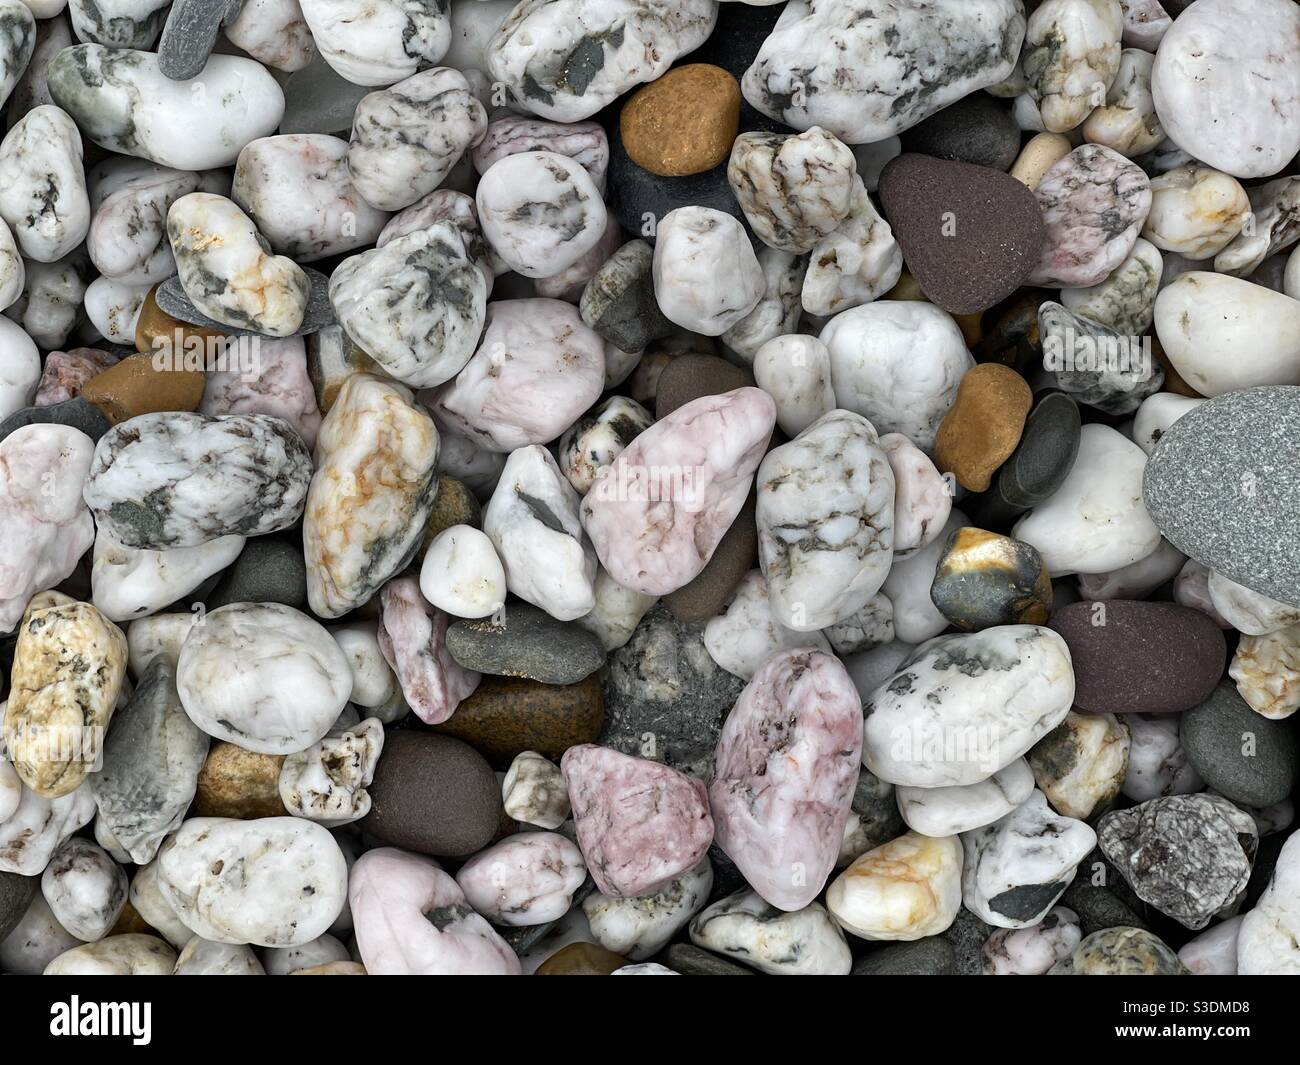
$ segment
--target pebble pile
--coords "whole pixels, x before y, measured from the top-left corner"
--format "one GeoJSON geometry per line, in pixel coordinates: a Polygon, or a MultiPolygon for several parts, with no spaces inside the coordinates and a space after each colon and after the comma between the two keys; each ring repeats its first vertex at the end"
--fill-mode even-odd
{"type": "Polygon", "coordinates": [[[1294,833],[1300,685],[1300,3],[1283,0],[181,0],[0,0],[0,695],[0,972],[8,974],[995,975],[1300,974],[1300,832],[1294,833]]]}

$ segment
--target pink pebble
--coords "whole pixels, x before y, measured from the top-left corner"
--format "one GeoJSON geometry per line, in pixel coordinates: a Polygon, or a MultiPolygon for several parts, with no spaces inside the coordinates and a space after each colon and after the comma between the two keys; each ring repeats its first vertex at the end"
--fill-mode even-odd
{"type": "Polygon", "coordinates": [[[396,674],[407,702],[420,719],[429,724],[438,724],[450,718],[459,704],[476,689],[481,679],[481,674],[463,668],[452,658],[444,643],[450,616],[431,605],[422,595],[416,576],[407,576],[390,580],[380,591],[381,617],[377,635],[381,651],[396,674]]]}

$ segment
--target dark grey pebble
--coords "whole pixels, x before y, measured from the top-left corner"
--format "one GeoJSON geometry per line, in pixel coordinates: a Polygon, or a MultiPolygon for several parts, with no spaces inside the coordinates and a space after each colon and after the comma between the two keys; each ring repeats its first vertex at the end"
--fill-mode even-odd
{"type": "Polygon", "coordinates": [[[871,952],[853,966],[851,975],[885,976],[938,975],[957,975],[957,955],[952,943],[940,936],[933,936],[911,942],[893,944],[871,952]]]}
{"type": "Polygon", "coordinates": [[[59,424],[78,429],[96,442],[110,427],[109,421],[97,408],[81,397],[75,397],[60,403],[43,406],[33,406],[20,409],[0,422],[0,441],[18,429],[32,424],[59,424]]]}
{"type": "Polygon", "coordinates": [[[506,607],[499,624],[495,618],[456,621],[447,629],[446,646],[453,659],[466,668],[482,673],[535,680],[545,684],[563,685],[576,683],[602,667],[605,660],[604,648],[596,636],[575,624],[556,620],[545,612],[526,603],[511,601],[506,607]]]}
{"type": "Polygon", "coordinates": [[[1268,807],[1288,797],[1291,793],[1300,763],[1300,749],[1293,719],[1272,720],[1256,713],[1241,697],[1232,681],[1224,681],[1200,704],[1182,714],[1180,720],[1180,741],[1189,761],[1209,787],[1233,802],[1252,807],[1268,807]]]}
{"type": "MultiPolygon", "coordinates": [[[[198,311],[183,290],[178,276],[174,276],[157,287],[155,298],[159,308],[167,314],[182,321],[202,326],[233,336],[260,336],[265,335],[231,326],[217,321],[198,311]]],[[[302,324],[294,335],[308,335],[334,323],[335,317],[328,295],[329,279],[319,271],[306,266],[302,268],[308,277],[311,288],[302,324]]]]}

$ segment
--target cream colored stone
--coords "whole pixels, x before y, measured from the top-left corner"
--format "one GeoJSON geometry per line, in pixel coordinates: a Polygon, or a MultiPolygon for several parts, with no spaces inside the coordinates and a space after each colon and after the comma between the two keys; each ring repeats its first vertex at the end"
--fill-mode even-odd
{"type": "Polygon", "coordinates": [[[914,940],[941,933],[951,925],[961,907],[963,848],[957,836],[929,837],[911,831],[860,856],[831,883],[825,900],[829,911],[846,931],[867,940],[914,940]]]}
{"type": "Polygon", "coordinates": [[[1072,151],[1073,147],[1069,139],[1064,134],[1043,132],[1036,135],[1024,147],[1010,170],[1010,175],[1020,181],[1032,190],[1036,189],[1046,173],[1053,165],[1072,151]]]}
{"type": "Polygon", "coordinates": [[[1181,166],[1151,180],[1152,204],[1141,235],[1161,250],[1176,252],[1193,261],[1209,259],[1225,248],[1241,231],[1251,213],[1250,201],[1243,187],[1234,177],[1200,165],[1181,166]]]}
{"type": "Polygon", "coordinates": [[[1229,667],[1229,675],[1236,683],[1239,694],[1255,711],[1268,718],[1281,719],[1291,716],[1300,706],[1300,623],[1262,636],[1242,636],[1229,667]]]}

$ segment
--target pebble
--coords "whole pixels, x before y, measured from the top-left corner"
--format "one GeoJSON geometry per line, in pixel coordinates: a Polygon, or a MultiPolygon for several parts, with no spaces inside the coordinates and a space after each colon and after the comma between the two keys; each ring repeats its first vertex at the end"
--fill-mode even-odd
{"type": "Polygon", "coordinates": [[[87,943],[64,952],[47,964],[42,974],[48,976],[151,976],[170,975],[176,962],[176,954],[168,944],[154,936],[137,934],[114,935],[94,943],[87,943]]]}
{"type": "Polygon", "coordinates": [[[344,708],[353,683],[346,657],[327,631],[307,615],[277,603],[234,604],[211,612],[190,631],[181,647],[176,682],[181,701],[190,719],[208,734],[265,754],[288,754],[305,749],[322,738],[344,708]],[[232,657],[241,663],[241,670],[232,673],[227,666],[232,657]]]}
{"type": "Polygon", "coordinates": [[[938,428],[933,445],[936,467],[955,476],[958,483],[974,492],[988,489],[992,476],[1015,450],[1020,441],[1026,418],[1033,404],[1032,392],[1022,377],[1013,370],[995,362],[974,367],[963,376],[954,401],[938,428]]]}
{"type": "Polygon", "coordinates": [[[1125,719],[1130,735],[1128,765],[1122,787],[1122,794],[1138,803],[1163,796],[1192,793],[1203,789],[1204,783],[1189,762],[1179,737],[1179,719],[1166,715],[1129,714],[1125,719]]]}
{"type": "Polygon", "coordinates": [[[9,960],[2,957],[5,952],[3,947],[10,934],[22,921],[34,897],[38,893],[39,882],[36,877],[21,876],[10,872],[0,872],[0,960],[9,960]]]}
{"type": "Polygon", "coordinates": [[[654,419],[639,403],[621,396],[613,396],[578,419],[561,438],[559,446],[562,467],[568,480],[575,490],[583,494],[590,490],[598,472],[610,464],[642,432],[650,427],[654,419]]]}
{"type": "Polygon", "coordinates": [[[75,120],[82,135],[106,149],[181,170],[197,171],[234,164],[241,149],[251,141],[274,133],[284,113],[284,95],[273,77],[256,60],[230,55],[212,55],[194,80],[174,81],[163,75],[155,54],[88,43],[64,49],[49,62],[49,95],[75,120]],[[206,131],[203,137],[192,136],[194,130],[206,131]]]}
{"type": "Polygon", "coordinates": [[[815,650],[778,651],[761,665],[741,695],[720,732],[709,794],[719,845],[736,864],[748,882],[768,902],[786,911],[800,910],[813,901],[835,867],[858,778],[860,701],[845,670],[833,656],[815,650]]]}
{"type": "Polygon", "coordinates": [[[178,828],[198,788],[200,773],[209,754],[209,737],[186,715],[176,688],[175,665],[166,655],[155,655],[142,672],[136,672],[136,686],[125,706],[117,710],[103,747],[103,767],[88,779],[97,805],[99,822],[112,835],[119,847],[139,866],[152,861],[165,837],[178,828]]]}
{"type": "Polygon", "coordinates": [[[959,630],[974,631],[1005,624],[1046,624],[1051,608],[1052,589],[1050,577],[1037,550],[1024,542],[970,527],[956,529],[947,539],[930,590],[931,599],[947,619],[959,630]]]}
{"type": "Polygon", "coordinates": [[[1293,625],[1263,636],[1242,636],[1229,665],[1229,675],[1236,683],[1237,691],[1253,710],[1265,717],[1276,720],[1288,717],[1300,708],[1300,625],[1293,625]]]}
{"type": "Polygon", "coordinates": [[[1130,733],[1127,719],[1111,714],[1083,714],[1072,711],[1063,722],[1030,750],[1027,759],[1037,785],[1055,810],[1065,816],[1085,821],[1110,807],[1121,793],[1129,763],[1130,733]]]}
{"type": "Polygon", "coordinates": [[[309,0],[301,5],[302,13],[320,54],[345,79],[359,85],[388,85],[413,75],[420,67],[436,64],[450,47],[451,29],[448,11],[440,5],[422,4],[408,7],[391,0],[362,4],[349,0],[309,0]]]}
{"type": "Polygon", "coordinates": [[[689,943],[676,943],[669,946],[664,956],[675,967],[675,971],[682,975],[728,976],[735,975],[756,975],[754,970],[727,961],[715,954],[697,947],[689,943]]]}
{"type": "Polygon", "coordinates": [[[1073,573],[1108,572],[1146,557],[1159,546],[1161,532],[1148,513],[1141,488],[1147,459],[1144,451],[1116,431],[1102,424],[1088,424],[1080,430],[1078,450],[1073,466],[1055,492],[1016,523],[1011,534],[1038,549],[1049,572],[1057,577],[1073,573]]]}
{"type": "Polygon", "coordinates": [[[730,216],[709,207],[691,206],[672,211],[658,222],[652,270],[656,298],[663,315],[678,326],[710,336],[719,336],[740,322],[757,306],[764,293],[763,273],[742,225],[730,216]]]}
{"type": "Polygon", "coordinates": [[[477,688],[480,678],[477,672],[463,668],[452,657],[446,646],[446,636],[450,620],[448,615],[435,608],[422,596],[417,579],[411,575],[392,579],[379,590],[380,618],[378,641],[383,655],[399,681],[405,699],[418,718],[428,724],[438,724],[452,716],[461,702],[477,688]]]}
{"type": "Polygon", "coordinates": [[[1154,799],[1130,809],[1106,814],[1097,825],[1101,849],[1142,900],[1191,929],[1203,929],[1216,914],[1231,915],[1231,907],[1244,894],[1258,842],[1253,819],[1223,798],[1206,795],[1182,795],[1154,799]]]}
{"type": "Polygon", "coordinates": [[[1180,740],[1187,759],[1208,786],[1232,802],[1251,807],[1267,807],[1288,797],[1300,762],[1300,744],[1293,730],[1283,722],[1271,721],[1255,713],[1238,694],[1234,685],[1225,681],[1216,688],[1205,701],[1183,714],[1180,720],[1180,740]]]}
{"type": "Polygon", "coordinates": [[[1044,132],[1037,134],[1024,145],[1008,173],[1031,190],[1036,190],[1046,173],[1060,160],[1069,154],[1073,147],[1069,139],[1061,134],[1044,132]]]}
{"type": "Polygon", "coordinates": [[[557,621],[543,611],[525,604],[511,604],[505,611],[502,619],[489,618],[479,621],[458,620],[448,628],[446,638],[447,651],[456,662],[465,669],[482,673],[531,679],[547,684],[575,684],[602,667],[605,659],[603,648],[595,636],[574,624],[557,621]]]}
{"type": "Polygon", "coordinates": [[[1208,0],[1182,15],[1163,37],[1153,73],[1152,88],[1157,109],[1170,140],[1206,164],[1238,177],[1249,178],[1275,175],[1300,149],[1300,134],[1289,119],[1300,100],[1300,46],[1295,42],[1300,29],[1300,13],[1283,0],[1267,0],[1252,9],[1250,20],[1240,19],[1240,11],[1229,0],[1208,0]]]}
{"type": "Polygon", "coordinates": [[[801,130],[818,124],[850,144],[878,142],[912,127],[947,105],[1006,79],[1013,70],[1026,23],[1022,6],[1009,0],[986,0],[973,7],[956,0],[943,0],[929,7],[895,6],[884,11],[863,0],[848,0],[844,3],[811,5],[786,14],[763,43],[741,82],[746,100],[765,115],[801,130]]]}
{"type": "Polygon", "coordinates": [[[1151,180],[1151,211],[1143,227],[1143,236],[1163,251],[1175,252],[1192,261],[1199,261],[1214,258],[1234,240],[1251,217],[1251,203],[1241,184],[1231,176],[1205,166],[1189,165],[1173,169],[1151,180]]]}
{"type": "MultiPolygon", "coordinates": [[[[16,925],[5,940],[0,941],[0,963],[8,974],[32,976],[42,975],[46,965],[63,953],[80,945],[79,941],[59,925],[39,892],[16,925]]],[[[38,884],[38,878],[32,877],[33,886],[38,884]]]]}
{"type": "Polygon", "coordinates": [[[60,845],[41,876],[41,891],[55,918],[64,928],[79,939],[89,942],[102,939],[114,925],[127,901],[128,883],[125,873],[104,850],[84,838],[73,837],[60,845]]]}
{"type": "Polygon", "coordinates": [[[275,70],[291,73],[306,68],[317,55],[316,46],[297,0],[245,0],[237,14],[224,20],[223,30],[228,40],[254,58],[275,70]]]}
{"type": "Polygon", "coordinates": [[[878,593],[893,558],[893,474],[870,423],[860,415],[835,410],[819,419],[794,441],[770,452],[758,469],[759,560],[768,585],[772,612],[782,625],[800,631],[818,630],[850,618],[878,593]]]}
{"type": "Polygon", "coordinates": [[[259,537],[246,542],[243,549],[205,601],[210,610],[235,603],[252,603],[273,602],[300,609],[306,604],[307,596],[306,572],[301,551],[289,542],[272,537],[259,537]]]}
{"type": "Polygon", "coordinates": [[[776,421],[786,436],[795,437],[837,406],[831,379],[831,363],[829,351],[816,337],[799,334],[788,334],[775,337],[762,344],[754,354],[753,371],[757,385],[772,397],[776,407],[776,421]]]}
{"type": "Polygon", "coordinates": [[[883,586],[883,593],[891,600],[896,640],[909,644],[919,644],[939,634],[949,627],[948,620],[935,605],[930,593],[947,538],[957,529],[970,524],[963,512],[953,510],[933,541],[907,558],[895,562],[883,586]]]}
{"type": "Polygon", "coordinates": [[[778,650],[812,647],[822,651],[830,651],[830,644],[822,633],[791,630],[777,620],[772,610],[767,582],[759,570],[753,570],[743,578],[725,612],[706,623],[703,635],[704,645],[712,659],[722,668],[748,682],[762,663],[778,650]]]}
{"type": "Polygon", "coordinates": [[[325,134],[292,134],[255,139],[240,151],[230,195],[276,252],[306,263],[373,244],[389,217],[368,203],[348,169],[348,142],[325,134]]]}
{"type": "Polygon", "coordinates": [[[568,818],[570,810],[566,787],[559,767],[536,751],[524,751],[515,757],[502,783],[503,806],[506,814],[514,820],[545,829],[558,829],[568,818]]]}
{"type": "Polygon", "coordinates": [[[348,895],[356,926],[356,945],[368,975],[519,975],[519,958],[483,918],[471,908],[458,884],[432,860],[389,847],[367,851],[355,864],[348,884],[348,895]]]}
{"type": "Polygon", "coordinates": [[[452,718],[438,726],[437,731],[458,737],[471,744],[498,769],[506,769],[520,753],[531,750],[557,762],[569,747],[597,741],[604,719],[604,704],[599,676],[589,677],[573,685],[553,685],[527,679],[489,676],[485,676],[475,691],[460,704],[452,718]]]}
{"type": "Polygon", "coordinates": [[[951,512],[953,498],[951,488],[929,457],[902,434],[893,433],[880,436],[879,443],[893,472],[895,485],[894,508],[894,561],[906,560],[934,541],[944,527],[951,512]]]}
{"type": "Polygon", "coordinates": [[[633,961],[639,961],[656,955],[707,904],[714,881],[713,869],[707,857],[656,893],[634,898],[621,898],[594,891],[583,900],[582,909],[590,925],[591,931],[602,947],[633,961]]]}
{"type": "Polygon", "coordinates": [[[800,910],[788,912],[769,905],[754,891],[743,889],[714,903],[693,918],[689,926],[690,939],[695,945],[740,960],[768,975],[848,975],[853,960],[842,930],[823,906],[815,902],[800,910]]]}
{"type": "Polygon", "coordinates": [[[662,420],[687,403],[706,396],[714,396],[755,384],[752,375],[744,368],[715,355],[698,352],[685,352],[671,359],[659,375],[654,410],[657,419],[662,420]]]}
{"type": "Polygon", "coordinates": [[[1039,264],[1045,238],[1042,213],[1033,193],[999,168],[909,152],[898,156],[882,170],[879,196],[909,268],[929,301],[956,315],[981,313],[1015,292],[1039,264]]]}
{"type": "Polygon", "coordinates": [[[45,799],[58,799],[79,789],[101,754],[103,735],[110,722],[126,671],[127,645],[123,632],[92,605],[70,601],[45,607],[34,600],[20,624],[13,654],[10,691],[3,720],[3,734],[7,755],[27,789],[45,799]]]}
{"type": "Polygon", "coordinates": [[[653,250],[644,240],[634,240],[625,244],[601,265],[583,290],[580,305],[582,320],[603,338],[623,351],[642,351],[653,341],[670,335],[673,327],[660,310],[655,297],[652,274],[653,250]]]}
{"type": "Polygon", "coordinates": [[[1075,877],[1079,865],[1095,845],[1097,837],[1093,829],[1080,820],[1059,816],[1050,808],[1042,792],[1034,791],[1024,803],[995,823],[964,834],[961,838],[966,860],[962,871],[962,904],[995,927],[1022,928],[1040,922],[1075,877]]]}
{"type": "Polygon", "coordinates": [[[1187,710],[1210,696],[1222,674],[1227,655],[1222,633],[1210,619],[1198,611],[1172,603],[1120,600],[1095,603],[1081,602],[1068,605],[1055,614],[1050,626],[1063,636],[1070,649],[1076,684],[1075,703],[1081,710],[1099,713],[1172,713],[1187,710]]]}
{"type": "Polygon", "coordinates": [[[897,943],[872,951],[854,964],[851,975],[883,976],[944,976],[957,975],[956,959],[951,945],[940,937],[929,937],[918,941],[897,943]]]}
{"type": "Polygon", "coordinates": [[[586,170],[596,188],[603,194],[606,188],[606,177],[610,161],[610,147],[607,134],[599,123],[591,121],[564,123],[542,120],[529,115],[503,114],[489,123],[485,136],[473,147],[471,154],[475,169],[482,175],[503,157],[520,153],[544,151],[571,158],[586,170]]]}
{"type": "Polygon", "coordinates": [[[1245,916],[1239,928],[1236,955],[1238,975],[1288,975],[1300,972],[1300,951],[1297,947],[1297,934],[1300,930],[1294,903],[1295,893],[1300,887],[1300,835],[1293,834],[1283,846],[1268,884],[1253,908],[1245,916]]]}
{"type": "Polygon", "coordinates": [[[595,944],[584,942],[574,942],[551,955],[536,971],[534,975],[584,976],[611,975],[627,966],[627,959],[595,944]]]}
{"type": "MultiPolygon", "coordinates": [[[[1246,389],[1206,403],[1180,418],[1162,437],[1143,483],[1144,502],[1167,539],[1191,558],[1230,579],[1248,581],[1254,592],[1289,603],[1300,603],[1300,570],[1289,547],[1296,541],[1297,486],[1286,465],[1268,457],[1294,453],[1296,430],[1292,414],[1300,389],[1271,387],[1246,389]]],[[[1237,351],[1237,363],[1245,356],[1236,346],[1220,349],[1237,351]]]]}
{"type": "Polygon", "coordinates": [[[282,765],[278,784],[281,797],[287,811],[294,816],[311,820],[330,828],[357,821],[369,812],[371,801],[366,789],[371,782],[385,742],[382,722],[372,717],[344,730],[336,725],[328,735],[304,750],[288,755],[282,765]]]}
{"type": "Polygon", "coordinates": [[[949,105],[903,133],[901,139],[903,151],[940,159],[970,164],[1007,172],[1020,154],[1020,131],[1006,109],[987,94],[974,93],[949,105]]]}
{"type": "Polygon", "coordinates": [[[1098,145],[1084,144],[1051,166],[1034,191],[1044,215],[1045,237],[1042,259],[1027,279],[1028,284],[1085,288],[1103,281],[1130,255],[1151,209],[1152,197],[1150,181],[1140,168],[1112,149],[1098,145]]]}
{"type": "Polygon", "coordinates": [[[512,593],[542,609],[559,621],[572,621],[586,614],[595,604],[596,555],[583,533],[579,515],[580,500],[546,449],[534,444],[511,452],[498,487],[484,511],[483,524],[505,570],[506,586],[512,593]]]}
{"type": "Polygon", "coordinates": [[[985,779],[1026,753],[1035,743],[1063,721],[1071,705],[1074,686],[1067,647],[1058,634],[1036,625],[990,627],[978,633],[953,635],[931,641],[915,651],[890,678],[864,700],[863,763],[876,775],[894,784],[923,787],[973,784],[985,779]]]}
{"type": "Polygon", "coordinates": [[[801,294],[804,310],[811,315],[826,317],[872,302],[889,292],[898,281],[903,267],[903,254],[889,224],[879,215],[861,179],[856,178],[849,214],[837,229],[823,238],[812,248],[801,294]]]}
{"type": "Polygon", "coordinates": [[[983,949],[983,975],[1044,975],[1058,962],[1069,956],[1083,939],[1077,915],[1066,907],[1057,905],[1037,924],[1018,929],[998,929],[985,943],[983,949]]]}
{"type": "Polygon", "coordinates": [[[85,238],[89,229],[90,212],[83,167],[82,139],[75,122],[59,107],[49,104],[34,108],[16,123],[0,143],[0,212],[26,258],[41,263],[53,263],[74,250],[85,238]]]}
{"type": "Polygon", "coordinates": [[[279,794],[278,781],[285,756],[255,753],[232,743],[218,741],[211,746],[197,778],[195,797],[195,808],[200,817],[248,819],[283,816],[287,814],[279,794]]]}
{"type": "Polygon", "coordinates": [[[211,577],[225,568],[237,557],[245,542],[243,536],[223,536],[199,546],[158,551],[128,548],[114,542],[107,533],[96,537],[91,573],[94,605],[112,621],[121,622],[148,615],[187,597],[211,577]]]}
{"type": "Polygon", "coordinates": [[[722,68],[702,62],[676,67],[629,97],[619,117],[621,140],[630,158],[640,167],[661,177],[682,177],[706,172],[728,160],[740,122],[741,94],[736,78],[722,68]]]}
{"type": "MultiPolygon", "coordinates": [[[[161,28],[162,35],[158,49],[160,70],[172,80],[189,80],[200,73],[217,40],[223,24],[237,15],[242,4],[208,0],[179,0],[167,11],[164,4],[149,14],[146,20],[135,25],[136,32],[131,39],[105,39],[102,32],[90,38],[104,44],[113,44],[148,49],[152,44],[161,28]]],[[[78,27],[78,37],[86,40],[86,34],[78,27]]]]}
{"type": "Polygon", "coordinates": [[[1278,601],[1237,583],[1214,571],[1209,572],[1207,586],[1211,602],[1217,614],[1244,635],[1259,636],[1278,631],[1300,621],[1300,608],[1278,601]]]}
{"type": "Polygon", "coordinates": [[[932,838],[910,832],[857,858],[827,889],[826,906],[843,929],[866,940],[916,940],[942,933],[951,925],[961,905],[962,843],[954,836],[932,838]]]}
{"type": "Polygon", "coordinates": [[[1140,237],[1129,255],[1101,284],[1085,288],[1062,289],[1060,303],[1076,316],[1110,328],[1121,336],[1139,337],[1149,333],[1154,320],[1154,306],[1162,277],[1163,259],[1156,247],[1140,237]]]}
{"type": "Polygon", "coordinates": [[[986,779],[972,784],[935,787],[919,787],[901,786],[896,789],[898,810],[907,826],[915,833],[934,838],[953,837],[995,822],[1013,811],[1028,799],[1035,786],[1034,775],[1024,758],[1018,758],[986,779]]]}
{"type": "Polygon", "coordinates": [[[798,328],[802,312],[802,290],[810,265],[808,258],[768,247],[761,247],[757,253],[765,287],[760,301],[750,313],[722,334],[721,341],[738,360],[751,365],[759,349],[770,339],[789,334],[798,328]]]}
{"type": "Polygon", "coordinates": [[[608,748],[587,744],[570,748],[560,762],[572,807],[578,843],[598,889],[608,895],[630,897],[656,892],[700,861],[713,839],[714,827],[704,783],[658,763],[625,755],[608,748]]]}
{"type": "Polygon", "coordinates": [[[527,832],[504,840],[474,855],[458,871],[455,879],[470,906],[494,924],[510,927],[540,925],[559,919],[570,909],[574,894],[586,878],[587,871],[579,848],[565,836],[549,832],[527,832]]]}
{"type": "Polygon", "coordinates": [[[595,604],[590,612],[577,619],[579,625],[596,635],[607,653],[625,645],[646,613],[658,602],[658,598],[624,588],[611,578],[606,570],[598,569],[594,590],[595,604]]]}
{"type": "Polygon", "coordinates": [[[882,300],[838,314],[819,334],[831,355],[832,382],[838,406],[865,416],[879,433],[901,433],[922,450],[932,450],[939,427],[955,401],[960,381],[975,364],[952,317],[931,303],[882,300]]]}
{"type": "MultiPolygon", "coordinates": [[[[349,81],[340,76],[317,51],[313,39],[313,55],[307,65],[294,72],[284,83],[285,109],[280,128],[281,134],[308,133],[348,134],[357,103],[368,93],[368,88],[349,81]]],[[[253,6],[256,0],[247,0],[245,10],[253,6]]],[[[303,22],[309,38],[312,34],[303,22]]]]}
{"type": "Polygon", "coordinates": [[[506,581],[504,569],[490,538],[480,530],[467,525],[454,525],[437,534],[426,550],[421,569],[420,590],[425,599],[436,608],[463,618],[485,618],[503,609],[506,597],[506,581]]]}
{"type": "Polygon", "coordinates": [[[767,393],[746,386],[718,396],[701,397],[673,411],[638,436],[611,465],[603,468],[582,504],[582,523],[604,567],[618,583],[645,594],[663,595],[683,587],[703,570],[727,529],[740,512],[775,422],[775,406],[767,393]],[[667,509],[674,515],[670,524],[657,515],[667,509]]]}
{"type": "Polygon", "coordinates": [[[1158,392],[1164,383],[1164,371],[1141,342],[1121,336],[1114,330],[1074,314],[1058,303],[1049,301],[1042,304],[1039,311],[1040,333],[1044,351],[1043,368],[1051,373],[1056,384],[1080,403],[1112,415],[1132,414],[1148,396],[1158,392]]]}
{"type": "Polygon", "coordinates": [[[1103,91],[1113,83],[1120,68],[1123,19],[1121,6],[1112,0],[1047,0],[1030,15],[1021,61],[1029,94],[1038,105],[1046,130],[1059,133],[1070,131],[1082,123],[1100,102],[1096,98],[1098,87],[1103,91]]]}
{"type": "MultiPolygon", "coordinates": [[[[361,823],[363,830],[382,842],[417,853],[451,857],[467,857],[486,847],[496,835],[502,816],[501,796],[496,777],[483,757],[467,744],[451,737],[411,731],[395,731],[387,733],[384,750],[370,788],[371,809],[361,823]]],[[[354,918],[360,930],[355,897],[352,902],[354,918]]]]}
{"type": "Polygon", "coordinates": [[[1095,108],[1082,125],[1083,136],[1088,142],[1103,144],[1130,159],[1156,149],[1166,135],[1156,111],[1151,89],[1154,54],[1139,48],[1125,47],[1120,55],[1117,74],[1107,90],[1105,104],[1095,108]]]}
{"type": "MultiPolygon", "coordinates": [[[[1294,224],[1297,212],[1300,208],[1300,182],[1290,176],[1250,189],[1248,193],[1253,224],[1251,233],[1244,230],[1215,257],[1215,271],[1256,280],[1266,260],[1292,246],[1300,236],[1294,224]]],[[[1286,285],[1284,273],[1282,286],[1289,296],[1295,291],[1293,285],[1286,285]]],[[[1279,285],[1275,283],[1268,286],[1277,289],[1279,285]]]]}

